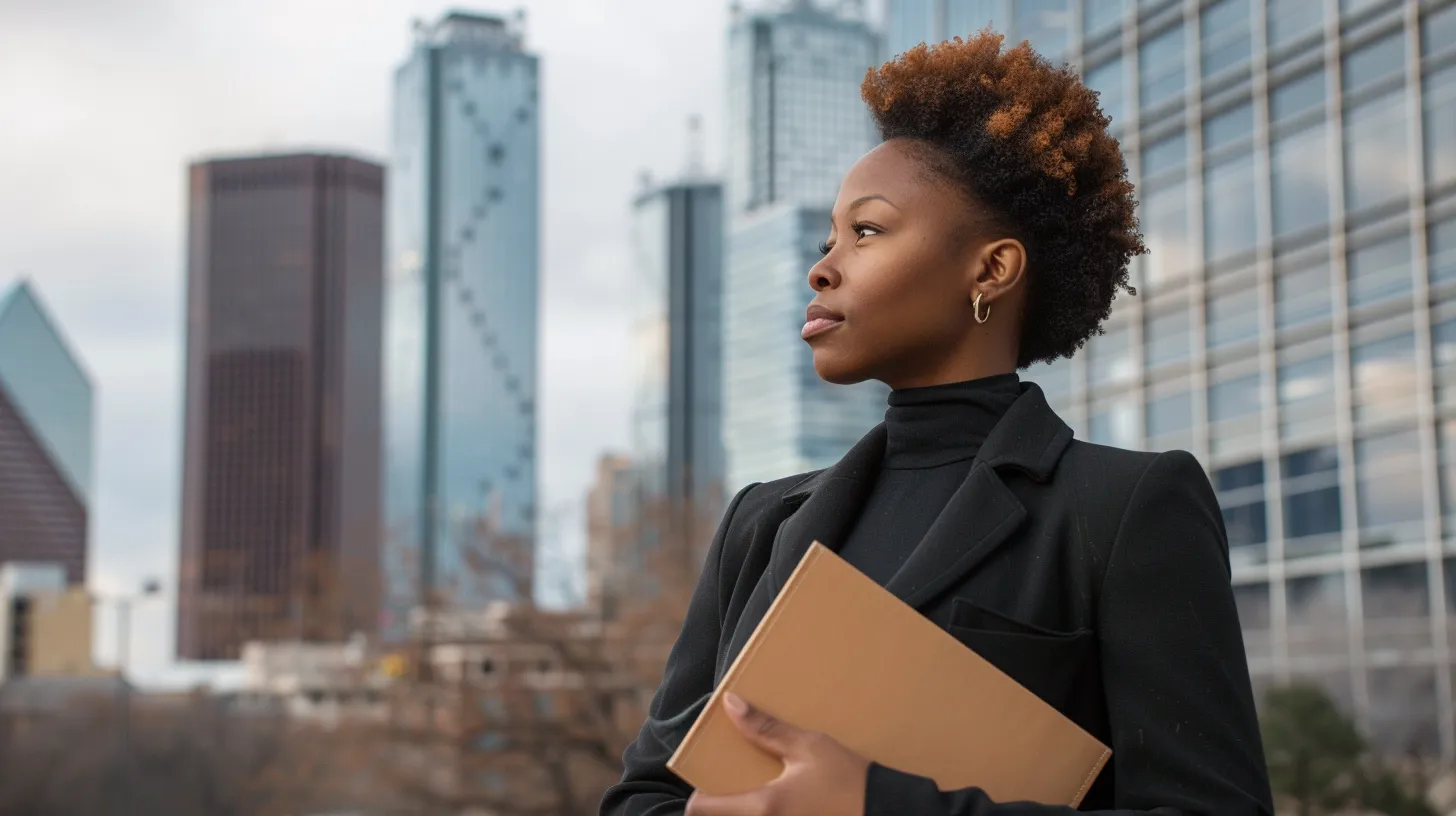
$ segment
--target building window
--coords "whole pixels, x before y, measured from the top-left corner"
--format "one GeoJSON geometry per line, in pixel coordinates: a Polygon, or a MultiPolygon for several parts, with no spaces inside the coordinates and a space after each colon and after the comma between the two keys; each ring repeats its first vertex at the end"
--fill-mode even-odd
{"type": "MultiPolygon", "coordinates": [[[[1423,91],[1426,173],[1428,182],[1434,185],[1442,185],[1456,181],[1456,64],[1444,69],[1430,73],[1425,78],[1423,91]]],[[[1456,17],[1449,12],[1456,11],[1456,6],[1452,6],[1446,16],[1456,17]]]]}
{"type": "Polygon", "coordinates": [[[1083,31],[1085,36],[1089,38],[1102,34],[1109,33],[1111,29],[1121,24],[1126,10],[1126,0],[1083,0],[1083,31]]]}
{"type": "Polygon", "coordinates": [[[1334,358],[1332,353],[1325,353],[1314,357],[1281,363],[1278,368],[1278,399],[1280,406],[1280,418],[1281,436],[1286,439],[1325,434],[1332,429],[1335,410],[1334,395],[1334,358]]]}
{"type": "Polygon", "coordinates": [[[1196,264],[1188,204],[1186,182],[1181,179],[1172,185],[1146,190],[1139,213],[1144,225],[1145,243],[1149,251],[1146,262],[1149,285],[1156,287],[1186,275],[1196,264]]]}
{"type": "Polygon", "coordinates": [[[1350,643],[1347,598],[1344,573],[1336,572],[1292,578],[1286,582],[1288,646],[1291,657],[1328,657],[1348,655],[1350,643]]]}
{"type": "Polygon", "coordinates": [[[1107,329],[1104,335],[1092,337],[1087,346],[1090,368],[1090,384],[1095,387],[1112,383],[1125,382],[1135,378],[1137,373],[1129,329],[1125,326],[1107,329]]]}
{"type": "Polygon", "coordinates": [[[1260,375],[1256,372],[1214,383],[1209,386],[1208,401],[1209,418],[1211,422],[1227,421],[1258,413],[1261,406],[1259,387],[1260,375]]]}
{"type": "Polygon", "coordinates": [[[1361,306],[1402,295],[1409,296],[1413,288],[1411,265],[1411,242],[1408,234],[1404,233],[1379,243],[1350,252],[1348,256],[1348,288],[1351,308],[1361,306]]]}
{"type": "Polygon", "coordinates": [[[1382,621],[1372,621],[1367,618],[1365,625],[1365,647],[1372,652],[1403,652],[1402,665],[1370,667],[1368,697],[1370,705],[1368,716],[1369,739],[1373,750],[1387,756],[1399,756],[1429,760],[1440,757],[1439,714],[1436,672],[1433,665],[1410,665],[1409,652],[1430,649],[1431,635],[1429,617],[1382,621]]]}
{"type": "Polygon", "coordinates": [[[1276,324],[1279,330],[1316,321],[1328,321],[1333,313],[1333,302],[1330,271],[1327,262],[1300,269],[1280,269],[1275,278],[1276,324]]]}
{"type": "Polygon", "coordinates": [[[1324,121],[1302,131],[1277,138],[1271,146],[1271,187],[1274,237],[1279,238],[1329,225],[1331,204],[1327,128],[1324,121]]]}
{"type": "Polygon", "coordinates": [[[1060,358],[1050,363],[1040,364],[1030,367],[1026,373],[1026,379],[1038,384],[1046,395],[1050,398],[1062,397],[1070,393],[1072,389],[1072,379],[1071,360],[1064,358],[1060,358]]]}
{"type": "Polygon", "coordinates": [[[1181,130],[1175,134],[1154,143],[1149,144],[1142,149],[1141,164],[1142,175],[1145,180],[1186,165],[1188,158],[1188,148],[1186,132],[1181,130]]]}
{"type": "Polygon", "coordinates": [[[1448,6],[1439,10],[1433,10],[1422,13],[1421,38],[1423,55],[1427,57],[1450,50],[1456,49],[1456,6],[1448,6]]]}
{"type": "Polygon", "coordinates": [[[1337,533],[1342,529],[1337,449],[1332,446],[1322,446],[1285,454],[1282,459],[1284,531],[1287,557],[1300,557],[1338,551],[1341,547],[1337,533]]]}
{"type": "Polygon", "coordinates": [[[1192,346],[1191,338],[1192,324],[1190,311],[1180,297],[1170,309],[1161,304],[1148,316],[1145,335],[1145,353],[1148,365],[1154,367],[1187,360],[1191,356],[1192,346]]]}
{"type": "MultiPolygon", "coordinates": [[[[1456,420],[1441,420],[1438,426],[1438,453],[1440,461],[1440,491],[1441,513],[1445,519],[1448,537],[1456,524],[1456,420]]],[[[1456,595],[1448,595],[1448,599],[1453,605],[1452,610],[1456,613],[1456,595]]],[[[1453,629],[1453,642],[1456,642],[1456,629],[1453,629]]],[[[1449,576],[1456,581],[1456,571],[1449,576]]]]}
{"type": "Polygon", "coordinates": [[[1099,93],[1099,103],[1103,111],[1112,121],[1114,127],[1121,124],[1124,118],[1125,92],[1125,79],[1122,59],[1118,57],[1086,71],[1085,84],[1099,93]]]}
{"type": "Polygon", "coordinates": [[[1201,14],[1200,28],[1202,43],[1202,74],[1205,79],[1216,75],[1223,71],[1248,62],[1251,57],[1250,6],[1249,0],[1221,0],[1205,7],[1201,14]]]}
{"type": "Polygon", "coordinates": [[[1193,425],[1193,405],[1191,392],[1186,391],[1151,400],[1147,404],[1147,432],[1150,439],[1180,433],[1191,429],[1193,425]]]}
{"type": "Polygon", "coordinates": [[[1411,183],[1407,159],[1408,137],[1404,93],[1390,93],[1346,111],[1345,140],[1346,205],[1353,212],[1403,199],[1409,195],[1411,183]]]}
{"type": "Polygon", "coordinates": [[[1323,29],[1324,21],[1324,3],[1307,0],[1267,0],[1267,30],[1270,49],[1276,49],[1305,37],[1312,37],[1323,29]]]}
{"type": "Polygon", "coordinates": [[[1207,118],[1203,126],[1203,147],[1205,151],[1212,151],[1224,146],[1251,140],[1254,132],[1254,124],[1252,103],[1246,101],[1232,108],[1207,118]]]}
{"type": "Polygon", "coordinates": [[[1174,27],[1142,43],[1139,58],[1141,89],[1140,101],[1144,109],[1156,106],[1178,97],[1186,88],[1184,31],[1181,23],[1174,27]]]}
{"type": "Polygon", "coordinates": [[[1137,443],[1137,405],[1129,395],[1118,396],[1093,403],[1089,426],[1091,442],[1122,448],[1134,448],[1137,443]]]}
{"type": "Polygon", "coordinates": [[[1361,529],[1361,546],[1369,548],[1421,541],[1424,509],[1419,437],[1417,431],[1411,429],[1356,440],[1357,484],[1357,505],[1361,529]]]}
{"type": "Polygon", "coordinates": [[[1209,297],[1207,309],[1207,336],[1209,349],[1220,349],[1246,341],[1258,339],[1260,324],[1260,304],[1259,291],[1254,280],[1224,293],[1213,294],[1209,297]]]}
{"type": "Polygon", "coordinates": [[[1264,465],[1262,459],[1246,463],[1222,468],[1214,472],[1213,479],[1222,512],[1230,548],[1230,561],[1235,566],[1258,564],[1267,560],[1267,531],[1264,465]]]}
{"type": "Polygon", "coordinates": [[[1431,224],[1428,230],[1427,256],[1430,279],[1433,283],[1446,283],[1456,280],[1456,217],[1431,224]]]}
{"type": "Polygon", "coordinates": [[[1414,413],[1416,392],[1415,339],[1412,331],[1393,336],[1359,343],[1351,347],[1352,384],[1356,421],[1368,421],[1387,416],[1414,413]]]}
{"type": "Polygon", "coordinates": [[[1334,360],[1332,354],[1324,354],[1313,358],[1279,366],[1279,399],[1281,406],[1298,406],[1312,401],[1321,402],[1332,397],[1334,390],[1334,360]]]}
{"type": "Polygon", "coordinates": [[[1404,72],[1406,53],[1403,31],[1397,30],[1346,54],[1344,58],[1342,73],[1342,88],[1344,93],[1348,94],[1385,80],[1400,76],[1404,72]]]}
{"type": "Polygon", "coordinates": [[[1367,651],[1427,649],[1431,646],[1431,608],[1427,565],[1423,561],[1367,568],[1361,572],[1363,616],[1366,623],[1365,642],[1367,651]]]}
{"type": "Polygon", "coordinates": [[[1326,95],[1326,78],[1323,71],[1313,71],[1282,84],[1272,90],[1270,96],[1270,114],[1273,121],[1278,123],[1307,112],[1323,109],[1326,95]]]}
{"type": "Polygon", "coordinates": [[[1221,164],[1208,167],[1205,172],[1205,256],[1209,261],[1230,257],[1253,250],[1257,240],[1257,211],[1254,192],[1255,176],[1253,155],[1243,154],[1221,164]]]}
{"type": "Polygon", "coordinates": [[[1261,583],[1237,585],[1232,588],[1239,619],[1244,636],[1246,652],[1252,660],[1272,658],[1271,628],[1272,624],[1271,585],[1261,581],[1261,583]]]}

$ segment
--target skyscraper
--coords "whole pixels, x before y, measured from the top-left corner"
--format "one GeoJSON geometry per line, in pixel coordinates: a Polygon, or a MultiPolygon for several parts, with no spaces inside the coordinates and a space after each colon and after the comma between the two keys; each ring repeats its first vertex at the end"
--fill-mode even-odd
{"type": "Polygon", "coordinates": [[[380,341],[382,286],[383,168],[365,161],[332,155],[301,154],[202,161],[190,167],[186,403],[177,651],[181,659],[237,659],[243,641],[284,637],[337,638],[356,630],[373,631],[377,621],[380,341]]]}
{"type": "Polygon", "coordinates": [[[1221,0],[1210,2],[1087,0],[1069,5],[1073,35],[1066,55],[1100,94],[1124,147],[1141,202],[1139,213],[1150,252],[1134,266],[1138,297],[1118,299],[1106,330],[1075,358],[1029,372],[1082,438],[1125,447],[1191,450],[1205,463],[1224,510],[1235,588],[1256,690],[1292,681],[1316,682],[1353,716],[1382,753],[1456,757],[1456,711],[1451,694],[1456,648],[1456,313],[1456,3],[1391,0],[1221,0]]]}
{"type": "MultiPolygon", "coordinates": [[[[1016,43],[1026,40],[1043,55],[1053,59],[1064,56],[1072,40],[1072,26],[1077,0],[891,0],[886,7],[886,38],[887,58],[900,54],[923,42],[933,44],[959,36],[965,38],[988,26],[1007,35],[1007,42],[1016,43]]],[[[1098,18],[1117,17],[1122,0],[1086,0],[1087,12],[1098,18]]]]}
{"type": "MultiPolygon", "coordinates": [[[[634,204],[635,282],[633,297],[633,361],[632,455],[639,470],[648,520],[667,527],[668,540],[698,542],[705,548],[722,510],[726,479],[723,448],[723,205],[721,184],[690,179],[644,191],[634,204]]],[[[697,566],[702,552],[682,553],[697,566]]]]}
{"type": "Polygon", "coordinates": [[[86,579],[88,523],[92,474],[94,397],[90,380],[40,301],[31,283],[22,281],[0,290],[0,562],[49,562],[63,565],[67,584],[82,584],[86,579]]]}
{"type": "Polygon", "coordinates": [[[389,631],[399,631],[408,610],[429,596],[466,604],[516,597],[530,588],[535,534],[539,177],[538,62],[524,50],[518,20],[451,12],[434,24],[418,26],[413,53],[395,75],[393,140],[390,173],[385,385],[386,555],[389,631]]]}
{"type": "Polygon", "coordinates": [[[817,258],[814,248],[829,232],[828,214],[844,172],[879,140],[858,90],[864,76],[879,56],[880,40],[862,20],[844,19],[803,0],[793,0],[784,9],[744,15],[733,21],[729,39],[728,250],[724,288],[725,385],[724,430],[729,491],[755,480],[776,478],[832,463],[875,423],[884,410],[884,389],[874,382],[848,387],[825,384],[814,375],[810,350],[798,337],[804,310],[812,296],[806,274],[817,258]],[[832,414],[814,413],[828,406],[832,414]]]}

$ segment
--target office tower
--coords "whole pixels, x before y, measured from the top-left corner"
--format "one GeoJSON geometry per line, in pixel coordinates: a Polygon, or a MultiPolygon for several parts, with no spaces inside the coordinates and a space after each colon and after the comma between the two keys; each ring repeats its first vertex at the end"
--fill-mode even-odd
{"type": "Polygon", "coordinates": [[[622,454],[604,454],[598,460],[596,477],[588,492],[587,503],[586,578],[586,608],[605,619],[615,618],[625,601],[630,601],[641,587],[636,582],[643,574],[640,522],[642,514],[641,478],[632,458],[622,454]]]}
{"type": "Polygon", "coordinates": [[[236,660],[243,641],[280,638],[333,639],[376,628],[378,614],[380,324],[382,293],[383,167],[365,161],[333,155],[300,154],[201,161],[190,167],[184,464],[177,653],[184,660],[236,660]]]}
{"type": "MultiPolygon", "coordinates": [[[[887,0],[885,25],[887,59],[900,54],[921,43],[935,44],[958,36],[966,38],[989,26],[1006,35],[1007,42],[1013,44],[1026,40],[1042,54],[1053,59],[1065,57],[1073,38],[1073,20],[1078,0],[887,0]]],[[[1083,0],[1092,21],[1114,19],[1121,14],[1122,0],[1083,0]]]]}
{"type": "Polygon", "coordinates": [[[1082,438],[1128,448],[1192,450],[1206,466],[1224,511],[1235,587],[1256,691],[1295,680],[1318,683],[1354,717],[1379,751],[1456,756],[1451,678],[1456,647],[1456,285],[1456,4],[1378,0],[1220,0],[1214,3],[1089,1],[1075,4],[1069,58],[1102,95],[1138,186],[1142,226],[1150,252],[1133,267],[1138,297],[1119,297],[1105,331],[1074,358],[1027,372],[1082,438]]]}
{"type": "Polygon", "coordinates": [[[829,213],[844,173],[879,140],[873,122],[859,94],[860,83],[879,55],[880,40],[863,21],[843,18],[801,0],[781,9],[737,16],[729,36],[728,249],[724,289],[725,384],[724,433],[729,492],[753,481],[783,477],[804,469],[828,466],[847,450],[883,414],[885,389],[873,382],[849,387],[825,384],[813,374],[811,352],[798,335],[811,294],[807,273],[818,257],[814,247],[829,234],[829,213]],[[829,405],[833,414],[813,413],[829,405]]]}
{"type": "Polygon", "coordinates": [[[29,282],[22,281],[0,289],[0,562],[30,561],[62,564],[67,584],[84,584],[87,572],[87,542],[92,474],[94,397],[91,382],[29,282]]]}
{"type": "Polygon", "coordinates": [[[389,212],[385,416],[387,630],[401,633],[409,610],[428,599],[467,605],[517,598],[531,588],[535,528],[539,177],[538,58],[523,50],[519,20],[454,12],[417,29],[414,50],[395,76],[389,212]]]}
{"type": "Polygon", "coordinates": [[[681,552],[681,566],[696,570],[722,511],[726,478],[723,443],[723,201],[721,184],[690,179],[643,191],[634,203],[633,367],[632,454],[641,475],[642,500],[648,526],[670,542],[693,542],[692,548],[681,552]]]}

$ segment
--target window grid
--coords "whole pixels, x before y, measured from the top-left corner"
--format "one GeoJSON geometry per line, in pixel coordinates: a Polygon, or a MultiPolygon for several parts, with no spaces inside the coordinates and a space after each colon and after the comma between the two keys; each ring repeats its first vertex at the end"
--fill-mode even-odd
{"type": "MultiPolygon", "coordinates": [[[[1453,726],[1447,588],[1441,561],[1456,544],[1444,545],[1432,339],[1432,306],[1425,193],[1427,183],[1419,18],[1448,8],[1401,4],[1404,66],[1399,80],[1387,77],[1361,91],[1359,104],[1375,94],[1398,95],[1407,124],[1404,174],[1410,182],[1399,199],[1360,216],[1385,222],[1407,217],[1411,236],[1411,268],[1418,402],[1412,421],[1420,439],[1425,550],[1416,562],[1409,552],[1360,552],[1359,475],[1355,441],[1391,431],[1401,422],[1356,427],[1350,333],[1366,312],[1351,313],[1351,255],[1372,243],[1347,237],[1349,205],[1346,172],[1348,98],[1342,86],[1345,54],[1376,41],[1397,7],[1393,2],[1363,9],[1356,46],[1341,41],[1341,0],[1321,0],[1322,32],[1294,34],[1273,50],[1268,15],[1275,0],[1255,0],[1251,5],[1256,229],[1252,266],[1259,297],[1260,446],[1253,459],[1264,463],[1268,561],[1235,568],[1236,585],[1268,585],[1270,644],[1257,663],[1276,680],[1323,674],[1339,683],[1362,725],[1381,720],[1370,692],[1373,673],[1366,630],[1362,576],[1383,563],[1420,563],[1428,572],[1433,649],[1423,653],[1421,665],[1436,668],[1442,755],[1456,756],[1453,726]],[[1286,420],[1296,417],[1299,406],[1285,405],[1280,389],[1285,350],[1334,329],[1328,351],[1301,352],[1289,361],[1332,359],[1333,392],[1316,400],[1333,404],[1332,429],[1319,437],[1337,450],[1341,518],[1338,553],[1285,560],[1283,455],[1315,443],[1286,441],[1286,420]],[[1330,215],[1322,229],[1301,226],[1287,236],[1273,236],[1272,143],[1322,122],[1330,215]],[[1294,612],[1287,588],[1304,576],[1327,576],[1339,587],[1348,643],[1322,657],[1293,652],[1289,631],[1294,612]],[[1279,286],[1293,240],[1300,246],[1325,246],[1330,317],[1285,325],[1279,286]],[[1279,72],[1278,89],[1314,70],[1326,84],[1322,105],[1276,121],[1271,106],[1270,61],[1295,70],[1279,72]],[[1310,67],[1303,57],[1319,54],[1319,65],[1310,67]]],[[[1143,188],[1142,159],[1146,132],[1172,135],[1161,124],[1177,119],[1189,144],[1183,172],[1191,266],[1186,275],[1154,281],[1139,280],[1140,294],[1154,294],[1117,304],[1115,321],[1130,333],[1130,352],[1137,364],[1142,446],[1152,443],[1149,407],[1186,392],[1195,414],[1192,452],[1211,467],[1239,466],[1211,455],[1208,427],[1210,299],[1205,204],[1203,55],[1200,16],[1209,3],[1187,1],[1177,9],[1159,7],[1154,32],[1132,12],[1123,17],[1121,51],[1124,70],[1122,138],[1133,182],[1143,188]],[[1167,31],[1170,23],[1183,30],[1183,105],[1144,104],[1146,85],[1136,74],[1142,35],[1167,31]],[[1151,323],[1168,315],[1170,306],[1189,315],[1190,351],[1184,358],[1152,368],[1151,323]]],[[[1078,355],[1067,368],[1072,392],[1058,400],[1083,439],[1093,395],[1088,391],[1088,355],[1078,355]]],[[[1073,60],[1081,57],[1082,38],[1074,37],[1073,60]]],[[[1098,55],[1110,54],[1105,37],[1099,37],[1098,55]]]]}

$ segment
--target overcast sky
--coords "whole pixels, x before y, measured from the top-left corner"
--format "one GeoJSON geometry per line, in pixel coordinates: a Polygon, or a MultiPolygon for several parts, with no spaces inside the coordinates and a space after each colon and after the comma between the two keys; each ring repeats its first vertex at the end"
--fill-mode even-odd
{"type": "MultiPolygon", "coordinates": [[[[626,313],[622,292],[629,268],[629,204],[641,167],[663,178],[682,169],[688,115],[703,116],[709,167],[719,167],[726,4],[715,0],[567,0],[470,4],[393,0],[0,0],[0,285],[22,275],[32,279],[93,378],[99,407],[91,534],[92,584],[104,594],[129,589],[153,575],[167,587],[163,600],[137,610],[132,665],[142,679],[177,681],[192,674],[171,663],[181,451],[184,270],[185,164],[209,154],[323,148],[387,159],[391,72],[409,53],[412,18],[435,18],[447,7],[506,12],[527,8],[527,44],[542,57],[543,198],[542,501],[562,509],[560,544],[573,553],[582,545],[580,502],[599,451],[626,443],[626,313]]],[[[110,614],[98,616],[98,655],[109,662],[117,639],[110,614]]]]}

